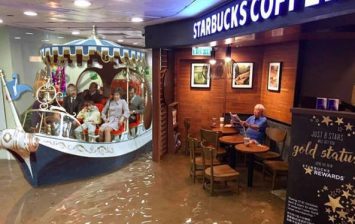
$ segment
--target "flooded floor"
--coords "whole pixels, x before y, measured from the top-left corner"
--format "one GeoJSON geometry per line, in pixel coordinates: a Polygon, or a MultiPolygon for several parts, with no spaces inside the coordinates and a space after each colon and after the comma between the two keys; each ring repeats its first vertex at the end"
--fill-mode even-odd
{"type": "Polygon", "coordinates": [[[90,224],[97,223],[172,223],[198,223],[279,224],[283,223],[284,201],[271,193],[270,180],[263,181],[260,174],[256,171],[254,179],[254,186],[251,190],[246,187],[246,168],[238,168],[241,173],[240,182],[241,188],[239,194],[231,193],[224,193],[212,197],[202,189],[202,183],[193,183],[189,177],[189,158],[183,155],[168,155],[159,163],[153,163],[150,152],[141,155],[137,160],[124,168],[111,174],[66,184],[39,188],[32,188],[25,180],[18,165],[15,161],[0,160],[0,224],[14,224],[41,223],[48,224],[63,223],[67,224],[74,223],[90,224]]]}

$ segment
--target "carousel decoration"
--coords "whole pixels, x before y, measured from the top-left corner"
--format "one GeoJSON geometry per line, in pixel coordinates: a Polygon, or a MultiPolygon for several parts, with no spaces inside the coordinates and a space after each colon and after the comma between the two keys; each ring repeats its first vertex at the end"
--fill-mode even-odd
{"type": "MultiPolygon", "coordinates": [[[[148,70],[145,60],[145,53],[135,49],[127,48],[107,40],[98,39],[94,26],[91,38],[72,41],[62,45],[55,45],[43,47],[40,51],[43,61],[47,67],[38,72],[33,86],[37,107],[33,107],[25,113],[23,122],[21,123],[5,83],[4,87],[16,125],[16,129],[8,129],[0,131],[0,146],[10,151],[20,163],[26,179],[34,186],[38,186],[69,181],[97,175],[117,169],[132,161],[139,152],[146,149],[150,149],[152,137],[151,123],[152,111],[152,106],[150,86],[146,78],[148,70]],[[115,133],[113,142],[96,142],[95,138],[85,141],[76,138],[72,131],[79,126],[80,122],[75,116],[68,113],[62,106],[62,100],[65,95],[67,82],[66,66],[76,66],[83,69],[79,77],[87,72],[97,74],[101,79],[104,88],[111,89],[116,85],[126,90],[128,95],[129,87],[134,87],[138,89],[137,93],[141,95],[144,102],[144,111],[134,126],[128,121],[115,133]],[[133,136],[130,129],[135,130],[133,136]],[[118,74],[121,78],[117,79],[118,74]]],[[[2,82],[6,83],[1,71],[2,82]]],[[[83,132],[83,136],[88,135],[83,132]]]]}

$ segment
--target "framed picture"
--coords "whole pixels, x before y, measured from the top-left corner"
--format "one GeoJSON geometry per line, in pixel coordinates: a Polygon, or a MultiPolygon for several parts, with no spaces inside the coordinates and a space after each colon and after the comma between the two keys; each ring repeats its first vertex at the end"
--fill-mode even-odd
{"type": "Polygon", "coordinates": [[[253,63],[249,62],[238,62],[233,64],[232,84],[232,88],[252,88],[253,76],[253,63]]]}
{"type": "Polygon", "coordinates": [[[191,88],[210,88],[211,79],[210,74],[210,64],[206,63],[192,63],[191,76],[191,88]]]}
{"type": "Polygon", "coordinates": [[[267,88],[270,91],[274,91],[278,92],[280,91],[281,81],[281,75],[282,63],[280,62],[273,62],[269,63],[268,77],[267,88]]]}

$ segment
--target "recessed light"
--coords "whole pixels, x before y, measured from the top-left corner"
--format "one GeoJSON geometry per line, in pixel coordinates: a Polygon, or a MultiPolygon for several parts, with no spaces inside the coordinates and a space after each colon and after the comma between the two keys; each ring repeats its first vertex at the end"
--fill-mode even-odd
{"type": "Polygon", "coordinates": [[[15,37],[14,38],[14,39],[19,40],[22,38],[18,36],[17,36],[15,37]]]}
{"type": "Polygon", "coordinates": [[[31,16],[37,16],[38,14],[36,12],[32,11],[24,11],[24,15],[31,16]]]}
{"type": "Polygon", "coordinates": [[[82,8],[86,8],[90,6],[91,6],[91,2],[90,2],[86,0],[75,0],[74,3],[75,6],[82,8]]]}
{"type": "Polygon", "coordinates": [[[33,35],[33,33],[29,32],[24,33],[27,35],[33,35]]]}
{"type": "Polygon", "coordinates": [[[0,23],[3,23],[3,21],[4,20],[0,19],[0,23]]]}
{"type": "Polygon", "coordinates": [[[212,41],[211,43],[210,41],[210,46],[213,47],[217,46],[217,41],[212,41]]]}
{"type": "Polygon", "coordinates": [[[119,39],[117,40],[119,43],[123,43],[125,41],[123,39],[119,39]]]}
{"type": "Polygon", "coordinates": [[[49,40],[47,39],[44,39],[40,41],[44,42],[49,42],[49,40]]]}
{"type": "Polygon", "coordinates": [[[80,31],[72,31],[72,35],[79,35],[80,33],[80,31]]]}
{"type": "Polygon", "coordinates": [[[64,37],[63,36],[59,36],[56,38],[60,39],[64,39],[64,37]]]}
{"type": "Polygon", "coordinates": [[[143,22],[143,18],[137,17],[133,17],[131,20],[131,22],[140,23],[138,22],[143,22]]]}
{"type": "Polygon", "coordinates": [[[136,42],[134,42],[133,45],[138,45],[138,43],[136,42]]]}

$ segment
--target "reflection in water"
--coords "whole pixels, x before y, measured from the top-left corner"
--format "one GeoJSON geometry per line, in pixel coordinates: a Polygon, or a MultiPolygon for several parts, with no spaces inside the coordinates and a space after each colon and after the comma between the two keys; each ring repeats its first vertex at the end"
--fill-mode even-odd
{"type": "Polygon", "coordinates": [[[188,175],[188,161],[187,157],[179,155],[168,156],[159,164],[152,162],[151,154],[146,152],[126,167],[114,173],[99,177],[77,182],[40,188],[32,188],[25,182],[19,169],[14,162],[0,161],[0,188],[1,194],[0,213],[0,223],[52,223],[81,223],[85,224],[98,223],[219,223],[227,224],[234,223],[282,223],[283,209],[284,202],[271,195],[268,190],[256,189],[252,191],[245,189],[238,195],[232,194],[224,194],[213,197],[204,192],[200,184],[193,184],[188,175]]]}

